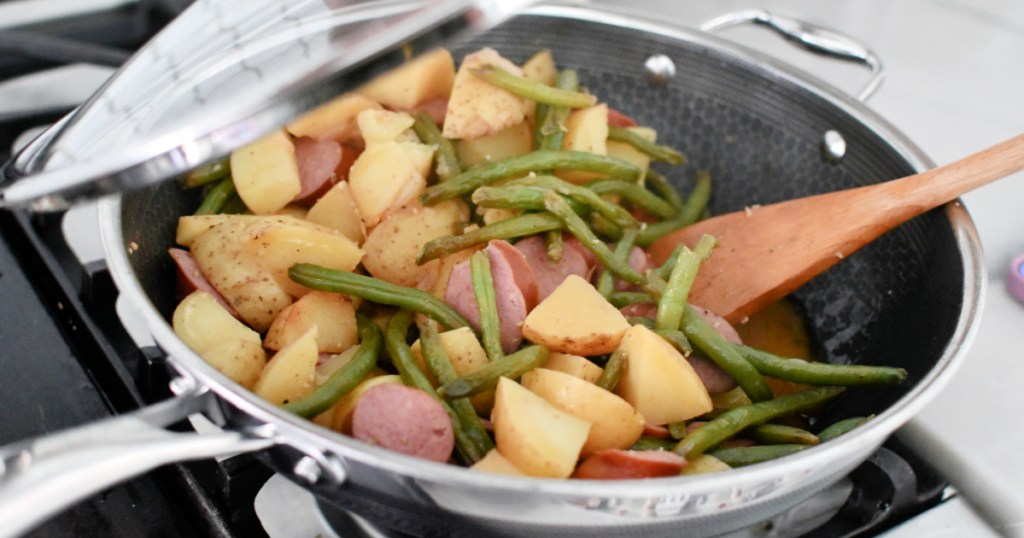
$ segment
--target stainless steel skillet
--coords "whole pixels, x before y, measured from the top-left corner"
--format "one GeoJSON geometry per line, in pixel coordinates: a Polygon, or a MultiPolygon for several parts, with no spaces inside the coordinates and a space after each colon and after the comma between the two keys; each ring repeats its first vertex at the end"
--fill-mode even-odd
{"type": "MultiPolygon", "coordinates": [[[[895,390],[856,391],[827,410],[824,420],[871,412],[880,415],[867,426],[830,444],[772,463],[714,475],[648,481],[608,482],[541,481],[484,475],[379,451],[281,412],[232,383],[204,363],[175,337],[166,321],[174,303],[171,267],[163,252],[172,242],[175,219],[196,203],[171,181],[103,202],[102,229],[110,267],[120,290],[136,306],[180,377],[174,384],[179,399],[82,431],[3,450],[4,473],[0,487],[0,520],[6,524],[15,514],[39,516],[43,508],[56,508],[59,493],[93,490],[164,462],[249,450],[324,499],[364,512],[401,511],[416,513],[414,533],[443,535],[446,522],[456,519],[478,533],[567,535],[715,535],[757,521],[794,505],[850,471],[931,398],[952,375],[976,329],[984,282],[978,241],[966,212],[955,204],[906,224],[808,285],[799,293],[825,357],[834,362],[887,362],[909,369],[911,382],[895,390]],[[193,412],[203,412],[225,427],[225,433],[205,437],[169,433],[158,427],[193,412]],[[33,488],[42,473],[49,473],[50,491],[33,488]]],[[[580,69],[582,82],[616,108],[657,129],[665,141],[683,149],[693,165],[674,178],[686,189],[693,167],[709,168],[715,180],[715,212],[853,186],[863,178],[898,177],[930,165],[915,147],[862,104],[810,76],[704,33],[679,29],[592,9],[545,6],[511,20],[453,49],[460,53],[488,43],[516,61],[545,46],[552,49],[560,63],[580,69]],[[672,59],[677,73],[661,84],[648,84],[644,62],[658,53],[672,59]],[[821,158],[820,139],[832,129],[846,140],[846,154],[838,163],[821,158]]]]}

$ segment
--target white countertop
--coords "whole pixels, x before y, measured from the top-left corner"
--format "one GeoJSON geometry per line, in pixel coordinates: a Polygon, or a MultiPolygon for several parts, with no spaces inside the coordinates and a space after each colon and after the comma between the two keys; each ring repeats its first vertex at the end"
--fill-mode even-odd
{"type": "MultiPolygon", "coordinates": [[[[859,0],[855,2],[779,0],[693,0],[686,2],[648,0],[628,3],[631,11],[644,12],[692,27],[728,11],[757,8],[800,17],[841,31],[867,43],[883,61],[888,76],[869,104],[923,149],[936,163],[943,164],[1024,132],[1024,2],[1017,0],[859,0]]],[[[1024,468],[1019,457],[1024,446],[1024,389],[1024,305],[1013,301],[1004,285],[1011,260],[1024,252],[1024,174],[1017,174],[964,197],[982,238],[990,281],[981,328],[962,368],[948,386],[900,435],[926,449],[930,459],[946,472],[959,491],[1000,533],[1024,537],[1024,468]]],[[[721,34],[775,55],[855,93],[867,79],[865,69],[814,57],[761,28],[737,28],[721,34]]],[[[941,524],[949,535],[976,535],[966,529],[948,528],[961,518],[945,518],[941,524]]],[[[599,3],[626,5],[608,0],[599,3]]]]}

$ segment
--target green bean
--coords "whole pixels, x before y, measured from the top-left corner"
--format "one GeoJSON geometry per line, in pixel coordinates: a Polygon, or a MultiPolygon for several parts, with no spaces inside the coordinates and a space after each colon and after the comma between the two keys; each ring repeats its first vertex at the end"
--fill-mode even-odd
{"type": "Polygon", "coordinates": [[[248,208],[237,192],[227,198],[219,213],[224,214],[243,214],[248,211],[248,208]]]}
{"type": "Polygon", "coordinates": [[[711,360],[735,379],[752,401],[757,402],[768,400],[772,398],[772,391],[757,370],[723,337],[691,306],[687,304],[684,308],[682,319],[681,329],[690,341],[707,355],[711,360]]]}
{"type": "Polygon", "coordinates": [[[413,319],[413,313],[409,310],[399,310],[389,321],[385,330],[384,342],[390,357],[402,380],[405,385],[421,390],[438,400],[449,417],[452,424],[455,440],[460,452],[468,461],[475,462],[482,458],[485,454],[466,430],[458,416],[450,405],[438,396],[426,375],[418,366],[406,341],[406,336],[413,319]]]}
{"type": "Polygon", "coordinates": [[[431,117],[425,112],[421,111],[416,114],[413,129],[424,144],[432,145],[437,148],[435,153],[436,171],[441,182],[445,181],[462,173],[462,169],[454,146],[451,141],[443,136],[431,117]]]}
{"type": "Polygon", "coordinates": [[[761,374],[775,378],[810,385],[826,385],[849,386],[880,384],[898,384],[904,381],[908,375],[906,369],[881,366],[834,364],[808,361],[796,358],[783,358],[765,351],[741,345],[734,345],[735,349],[749,361],[761,374]]]}
{"type": "Polygon", "coordinates": [[[678,209],[638,184],[617,180],[595,180],[584,185],[599,195],[616,195],[620,196],[638,208],[652,215],[665,219],[674,217],[677,213],[678,209]]]}
{"type": "MultiPolygon", "coordinates": [[[[544,195],[547,189],[537,187],[518,185],[507,185],[499,187],[493,187],[487,186],[476,189],[472,195],[471,199],[477,206],[524,210],[529,211],[544,211],[544,195]]],[[[590,208],[571,198],[566,200],[576,213],[588,213],[590,208]]]]}
{"type": "Polygon", "coordinates": [[[600,214],[591,215],[591,226],[594,232],[612,241],[620,241],[623,235],[623,230],[609,221],[600,214]]]}
{"type": "Polygon", "coordinates": [[[682,331],[667,329],[655,329],[655,332],[679,351],[685,356],[689,356],[693,351],[691,344],[682,331]]]}
{"type": "Polygon", "coordinates": [[[667,428],[670,436],[674,439],[682,439],[686,437],[689,424],[685,421],[678,421],[667,424],[667,428]]]}
{"type": "Polygon", "coordinates": [[[735,408],[725,412],[692,432],[681,440],[673,450],[678,454],[690,460],[746,428],[767,422],[782,416],[806,410],[837,396],[845,390],[843,387],[816,387],[808,390],[779,397],[772,400],[735,408]]]}
{"type": "Polygon", "coordinates": [[[667,286],[667,282],[660,277],[655,270],[649,270],[644,273],[644,281],[642,284],[644,291],[649,295],[651,302],[659,302],[667,286]]]}
{"type": "Polygon", "coordinates": [[[829,441],[845,434],[868,421],[872,417],[854,417],[842,420],[833,424],[818,433],[818,437],[823,442],[829,441]]]}
{"type": "Polygon", "coordinates": [[[675,443],[673,440],[661,439],[649,436],[641,436],[628,450],[670,450],[674,447],[675,443]]]}
{"type": "Polygon", "coordinates": [[[687,304],[689,292],[702,262],[709,256],[711,251],[717,243],[713,237],[705,234],[698,242],[693,251],[686,247],[680,249],[675,263],[666,286],[658,303],[658,308],[656,316],[656,328],[667,330],[677,329],[682,319],[684,306],[687,304]]]}
{"type": "Polygon", "coordinates": [[[663,236],[696,222],[699,217],[705,209],[711,194],[711,182],[710,175],[705,171],[698,171],[695,186],[688,197],[683,207],[675,217],[657,223],[649,224],[642,230],[638,238],[637,243],[642,246],[647,246],[663,236]]]}
{"type": "Polygon", "coordinates": [[[413,288],[399,286],[371,277],[350,272],[331,269],[310,264],[295,264],[288,270],[289,276],[293,281],[309,288],[356,296],[376,303],[405,308],[421,313],[437,321],[444,327],[449,330],[469,325],[467,321],[451,307],[441,300],[426,292],[413,288]]]}
{"type": "Polygon", "coordinates": [[[596,97],[592,95],[555,88],[511,73],[497,66],[489,64],[477,68],[469,69],[472,74],[492,84],[524,98],[549,105],[562,106],[573,108],[585,108],[596,104],[596,97]]]}
{"type": "MultiPolygon", "coordinates": [[[[628,264],[628,259],[636,238],[638,230],[631,228],[625,231],[622,238],[616,246],[613,255],[618,259],[624,261],[628,264]]],[[[596,287],[603,297],[609,298],[615,290],[614,283],[614,277],[610,271],[602,271],[596,287]]]]}
{"type": "Polygon", "coordinates": [[[685,163],[686,159],[682,154],[669,146],[657,144],[632,131],[627,128],[622,127],[610,126],[608,133],[608,140],[624,142],[632,146],[639,151],[649,156],[654,160],[660,161],[676,165],[685,163]]]}
{"type": "Polygon", "coordinates": [[[675,266],[679,254],[686,245],[678,244],[673,250],[669,258],[659,267],[655,269],[655,273],[661,280],[668,280],[675,266]]]}
{"type": "MultiPolygon", "coordinates": [[[[520,186],[537,187],[552,190],[592,209],[606,218],[610,222],[623,229],[640,226],[638,221],[627,211],[618,205],[602,198],[595,192],[587,188],[570,183],[554,176],[542,175],[523,178],[509,182],[506,186],[520,186]]],[[[574,207],[574,211],[578,212],[574,207]]]]}
{"type": "Polygon", "coordinates": [[[708,454],[733,467],[740,467],[768,461],[796,453],[810,447],[806,444],[777,444],[773,445],[723,448],[714,450],[708,454]]]}
{"type": "Polygon", "coordinates": [[[554,229],[562,229],[562,221],[555,216],[545,213],[520,215],[487,225],[460,235],[444,236],[430,241],[425,244],[416,262],[418,266],[447,254],[460,251],[472,246],[490,241],[494,239],[510,239],[542,233],[554,229]]]}
{"type": "MultiPolygon", "coordinates": [[[[422,354],[428,370],[440,383],[447,383],[458,377],[456,372],[441,343],[436,324],[433,320],[429,320],[423,326],[420,337],[422,354]]],[[[468,398],[456,398],[449,403],[459,419],[468,436],[476,443],[479,452],[485,454],[495,446],[481,422],[472,404],[468,398]]]]}
{"type": "MultiPolygon", "coordinates": [[[[537,149],[546,150],[557,150],[561,148],[566,130],[566,121],[570,112],[570,107],[550,105],[547,110],[540,128],[541,137],[537,149]]],[[[578,75],[575,70],[563,70],[558,73],[556,81],[556,88],[567,91],[576,92],[579,86],[578,75]]]]}
{"type": "Polygon", "coordinates": [[[318,387],[311,393],[297,401],[285,405],[283,409],[305,418],[312,418],[327,410],[359,384],[375,368],[382,346],[382,335],[377,326],[368,318],[357,313],[357,323],[360,340],[359,346],[352,359],[329,377],[325,383],[318,387]]]}
{"type": "Polygon", "coordinates": [[[625,261],[615,258],[610,249],[599,239],[595,235],[576,213],[572,210],[561,196],[554,192],[549,191],[545,195],[545,208],[552,213],[564,223],[566,229],[578,239],[583,247],[591,251],[604,267],[619,278],[635,284],[643,282],[643,277],[629,266],[625,261]]]}
{"type": "Polygon", "coordinates": [[[512,157],[477,166],[445,182],[428,188],[421,198],[423,204],[430,205],[466,194],[482,186],[503,178],[524,175],[531,172],[559,169],[588,171],[605,175],[611,178],[635,181],[639,178],[640,169],[627,161],[613,157],[586,152],[572,151],[543,150],[512,157]]]}
{"type": "Polygon", "coordinates": [[[500,322],[499,322],[494,285],[488,254],[483,251],[478,251],[472,255],[470,262],[472,286],[480,316],[481,338],[487,357],[492,361],[497,360],[504,356],[502,348],[500,322]]]}
{"type": "Polygon", "coordinates": [[[472,372],[440,386],[437,390],[438,394],[447,399],[470,396],[477,393],[493,389],[497,384],[500,377],[517,378],[526,372],[542,365],[548,359],[548,351],[546,347],[534,345],[522,349],[495,361],[490,362],[472,372]]]}
{"type": "Polygon", "coordinates": [[[595,382],[596,385],[609,391],[613,391],[628,367],[628,357],[624,349],[620,348],[614,351],[605,365],[601,375],[595,382]]]}
{"type": "Polygon", "coordinates": [[[761,424],[748,429],[750,436],[764,444],[790,444],[813,445],[818,445],[821,441],[817,436],[803,429],[790,426],[775,424],[761,424]]]}
{"type": "Polygon", "coordinates": [[[534,126],[532,136],[532,143],[533,150],[540,150],[545,138],[545,130],[547,127],[547,118],[550,113],[550,106],[541,103],[537,103],[534,119],[534,126]]]}
{"type": "Polygon", "coordinates": [[[228,198],[236,193],[236,191],[232,178],[228,177],[222,180],[209,190],[201,204],[194,214],[197,215],[210,215],[220,213],[228,198]]]}
{"type": "Polygon", "coordinates": [[[652,169],[648,169],[644,182],[649,187],[659,196],[673,207],[677,211],[683,208],[685,204],[684,200],[678,191],[665,176],[652,169]]]}
{"type": "Polygon", "coordinates": [[[686,306],[689,292],[700,267],[701,258],[688,248],[684,247],[680,250],[662,296],[658,303],[656,318],[656,328],[664,330],[678,329],[682,320],[684,307],[686,306]]]}
{"type": "Polygon", "coordinates": [[[556,263],[561,260],[564,253],[564,242],[561,230],[549,230],[545,235],[546,255],[551,262],[556,263]]]}
{"type": "Polygon", "coordinates": [[[228,158],[220,161],[212,162],[195,169],[187,174],[185,180],[185,188],[192,188],[204,185],[222,179],[230,174],[230,163],[228,158]]]}

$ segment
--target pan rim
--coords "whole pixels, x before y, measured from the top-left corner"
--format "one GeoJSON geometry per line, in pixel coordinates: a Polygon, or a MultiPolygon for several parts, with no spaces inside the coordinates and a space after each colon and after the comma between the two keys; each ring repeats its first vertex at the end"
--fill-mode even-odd
{"type": "MultiPolygon", "coordinates": [[[[873,419],[869,425],[829,443],[829,448],[815,447],[766,466],[757,465],[720,474],[667,478],[651,481],[572,481],[514,477],[476,473],[460,467],[430,462],[384,451],[370,452],[363,443],[290,414],[266,402],[223,376],[180,341],[143,291],[132,270],[121,229],[121,198],[115,195],[100,201],[100,228],[108,264],[119,291],[126,295],[170,360],[238,410],[262,422],[274,425],[280,438],[291,444],[315,447],[338,455],[345,461],[356,462],[418,480],[458,487],[496,489],[509,494],[551,495],[567,498],[591,498],[644,499],[667,495],[678,495],[693,490],[728,490],[738,486],[826,467],[840,454],[860,453],[869,446],[876,446],[919,411],[945,386],[963,362],[979,327],[987,280],[978,233],[967,211],[958,200],[944,206],[962,259],[964,295],[955,329],[938,361],[909,392],[873,419]]],[[[603,7],[541,6],[525,11],[523,15],[556,17],[634,29],[672,39],[687,41],[754,64],[758,70],[794,85],[827,102],[874,132],[918,172],[934,166],[927,156],[902,133],[862,103],[828,83],[785,62],[710,34],[618,12],[603,7]]]]}

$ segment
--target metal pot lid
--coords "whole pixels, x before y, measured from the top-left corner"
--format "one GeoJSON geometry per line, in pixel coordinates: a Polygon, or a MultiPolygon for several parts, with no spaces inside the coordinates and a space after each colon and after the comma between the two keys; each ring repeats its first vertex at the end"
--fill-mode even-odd
{"type": "Polygon", "coordinates": [[[74,201],[142,187],[169,178],[224,156],[340,93],[351,90],[404,60],[402,48],[423,51],[458,33],[484,31],[532,2],[528,0],[198,0],[133,56],[94,96],[31,143],[1,169],[0,207],[29,206],[37,210],[63,210],[74,201]]]}

